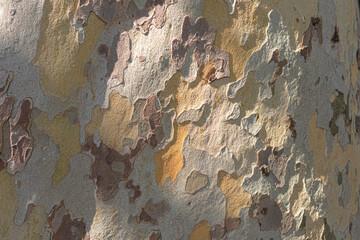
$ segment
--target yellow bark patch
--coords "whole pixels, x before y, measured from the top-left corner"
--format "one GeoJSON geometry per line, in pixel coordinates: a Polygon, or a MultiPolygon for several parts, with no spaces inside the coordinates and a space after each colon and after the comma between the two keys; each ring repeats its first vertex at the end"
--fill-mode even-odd
{"type": "Polygon", "coordinates": [[[97,129],[101,140],[101,141],[109,147],[119,152],[123,151],[123,140],[126,138],[135,139],[138,133],[138,128],[136,124],[131,122],[132,116],[134,111],[133,106],[128,98],[122,96],[117,92],[113,91],[109,97],[109,105],[107,109],[103,109],[97,106],[93,109],[91,121],[87,124],[86,129],[87,135],[93,135],[97,129]]]}
{"type": "Polygon", "coordinates": [[[323,218],[319,217],[317,211],[317,210],[312,207],[310,211],[308,213],[306,219],[305,230],[306,228],[306,236],[310,238],[311,239],[321,239],[323,232],[324,226],[324,222],[323,218]]]}
{"type": "Polygon", "coordinates": [[[286,80],[279,76],[275,83],[274,92],[274,96],[270,99],[266,99],[261,102],[259,100],[256,107],[255,112],[259,113],[259,117],[258,122],[262,124],[263,128],[263,131],[260,131],[259,136],[264,144],[268,144],[274,146],[281,146],[288,134],[287,131],[287,125],[285,122],[287,118],[287,113],[286,113],[290,100],[286,85],[286,80]]]}
{"type": "Polygon", "coordinates": [[[308,123],[310,126],[310,133],[308,142],[310,147],[313,151],[314,155],[313,156],[313,161],[314,167],[313,176],[314,178],[318,178],[325,181],[325,177],[332,168],[334,166],[331,166],[327,160],[326,155],[327,144],[326,139],[326,130],[317,127],[316,125],[317,117],[317,113],[314,113],[310,119],[308,123]]]}
{"type": "MultiPolygon", "coordinates": [[[[188,83],[182,79],[180,72],[178,70],[167,82],[164,91],[160,94],[160,98],[164,99],[170,96],[174,96],[174,100],[170,108],[175,109],[177,116],[184,111],[192,109],[199,109],[209,96],[207,90],[208,84],[199,77],[192,83],[188,83]]],[[[188,132],[188,125],[179,125],[174,122],[174,130],[173,139],[169,142],[165,148],[160,150],[154,154],[154,160],[157,164],[155,175],[157,184],[162,186],[168,176],[173,182],[183,166],[182,146],[188,132]]]]}
{"type": "Polygon", "coordinates": [[[178,115],[187,110],[200,108],[210,95],[209,96],[208,91],[211,87],[204,81],[202,81],[200,77],[197,77],[195,81],[191,83],[188,83],[185,81],[183,79],[180,72],[178,70],[167,82],[165,88],[160,97],[164,99],[172,95],[174,96],[174,102],[171,107],[175,109],[178,115]]]}
{"type": "Polygon", "coordinates": [[[33,60],[34,64],[39,66],[41,71],[41,85],[45,94],[57,96],[63,99],[67,98],[72,91],[85,84],[87,80],[83,73],[84,63],[89,62],[91,54],[95,48],[101,34],[106,24],[98,18],[92,11],[88,18],[87,25],[85,28],[85,37],[83,43],[78,43],[77,38],[77,33],[69,17],[69,13],[74,12],[76,5],[76,0],[71,1],[67,0],[45,0],[43,11],[43,16],[41,21],[40,32],[36,56],[33,60]]]}
{"type": "Polygon", "coordinates": [[[29,217],[28,217],[26,222],[27,226],[26,235],[23,240],[29,240],[42,239],[43,232],[45,231],[45,226],[47,222],[47,215],[43,206],[36,206],[31,209],[31,211],[29,217]]]}
{"type": "Polygon", "coordinates": [[[174,130],[173,139],[167,144],[165,148],[160,150],[154,154],[154,160],[157,164],[155,172],[155,177],[156,183],[160,186],[164,184],[165,180],[169,177],[171,181],[174,181],[177,175],[183,167],[183,158],[182,149],[183,143],[187,135],[188,125],[179,125],[174,122],[174,130]]]}
{"type": "Polygon", "coordinates": [[[15,216],[17,208],[17,203],[18,203],[15,191],[15,186],[14,181],[12,176],[6,172],[6,168],[0,171],[0,193],[1,191],[0,198],[0,236],[4,239],[23,239],[23,233],[19,232],[17,228],[21,228],[14,224],[13,219],[15,216]]]}
{"type": "Polygon", "coordinates": [[[211,230],[210,224],[205,220],[202,220],[195,226],[188,239],[191,240],[210,240],[211,238],[210,230],[211,230]]]}
{"type": "Polygon", "coordinates": [[[237,178],[232,176],[228,173],[224,171],[219,171],[218,176],[218,185],[223,194],[225,195],[227,200],[226,207],[226,217],[231,218],[238,217],[239,213],[240,213],[240,209],[245,207],[250,206],[250,199],[251,195],[242,188],[243,179],[239,177],[237,178]]]}
{"type": "Polygon", "coordinates": [[[326,195],[328,204],[331,207],[331,211],[327,211],[326,218],[327,218],[327,222],[331,228],[335,222],[341,231],[345,231],[351,214],[358,212],[358,204],[356,195],[359,190],[359,186],[356,174],[360,168],[359,155],[360,157],[360,147],[354,140],[352,144],[347,145],[345,149],[342,148],[335,135],[334,142],[330,156],[326,157],[326,130],[316,127],[317,113],[314,113],[309,122],[310,128],[309,145],[314,154],[313,157],[313,172],[314,178],[319,178],[325,183],[324,191],[326,195]],[[342,188],[347,186],[338,185],[338,176],[336,173],[336,167],[341,171],[345,169],[348,162],[350,165],[349,171],[347,175],[343,174],[343,178],[347,177],[351,188],[346,190],[349,191],[351,196],[348,204],[344,207],[339,204],[339,198],[342,194],[342,188]]]}
{"type": "Polygon", "coordinates": [[[60,157],[57,161],[56,165],[56,169],[52,178],[54,186],[58,186],[67,175],[69,173],[70,169],[68,162],[70,158],[81,150],[79,142],[80,140],[80,128],[79,124],[70,124],[69,118],[65,117],[61,114],[56,116],[52,121],[48,119],[45,113],[41,113],[38,117],[34,118],[33,120],[36,126],[50,136],[59,149],[60,157]]]}
{"type": "Polygon", "coordinates": [[[229,13],[228,6],[225,1],[211,0],[206,0],[204,6],[203,15],[210,25],[216,28],[216,34],[215,45],[221,49],[230,52],[230,66],[231,74],[230,79],[234,81],[242,77],[244,72],[244,68],[250,56],[261,47],[266,38],[266,28],[268,24],[268,19],[267,15],[269,11],[260,5],[258,1],[241,1],[238,3],[236,11],[231,16],[229,13]],[[245,38],[245,34],[249,34],[246,42],[242,45],[241,41],[245,38]]]}
{"type": "Polygon", "coordinates": [[[257,102],[259,102],[259,92],[261,85],[261,84],[256,81],[253,71],[250,71],[247,76],[247,78],[244,86],[240,89],[239,89],[238,93],[234,99],[234,101],[239,103],[242,110],[246,111],[245,112],[250,110],[251,112],[255,107],[257,102]]]}

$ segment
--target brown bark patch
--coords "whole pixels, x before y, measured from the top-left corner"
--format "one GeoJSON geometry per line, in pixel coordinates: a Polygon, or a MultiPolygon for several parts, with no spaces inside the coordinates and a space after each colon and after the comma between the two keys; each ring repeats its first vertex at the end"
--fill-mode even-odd
{"type": "Polygon", "coordinates": [[[322,22],[321,18],[316,17],[312,17],[308,28],[304,33],[302,37],[302,39],[300,53],[304,58],[306,63],[307,60],[310,56],[312,49],[312,41],[318,41],[321,45],[323,40],[322,31],[322,22]]]}
{"type": "Polygon", "coordinates": [[[126,184],[125,186],[129,191],[129,201],[131,204],[135,203],[135,200],[141,196],[140,186],[138,185],[134,185],[133,180],[129,180],[126,184]]]}
{"type": "Polygon", "coordinates": [[[32,109],[32,100],[29,98],[25,98],[20,104],[17,114],[15,118],[11,119],[10,130],[10,135],[11,155],[8,161],[8,172],[13,174],[24,169],[26,164],[30,157],[33,149],[33,139],[30,133],[31,119],[30,117],[32,109]]]}
{"type": "Polygon", "coordinates": [[[196,19],[194,25],[191,25],[190,16],[185,16],[183,20],[181,39],[174,39],[172,43],[171,55],[171,59],[175,66],[179,71],[185,64],[187,52],[190,47],[194,47],[193,55],[197,64],[198,71],[198,75],[209,83],[215,80],[228,77],[230,76],[229,57],[229,53],[219,49],[214,45],[216,30],[208,24],[204,18],[200,17],[196,19]]]}
{"type": "Polygon", "coordinates": [[[294,139],[296,139],[297,133],[295,128],[296,124],[295,120],[289,115],[288,114],[286,121],[285,119],[285,123],[287,127],[289,136],[293,138],[294,139]]]}
{"type": "Polygon", "coordinates": [[[141,151],[144,147],[147,141],[143,138],[139,138],[136,142],[135,145],[131,148],[126,153],[122,154],[119,153],[102,143],[100,143],[98,147],[93,140],[93,136],[89,136],[91,137],[87,137],[85,145],[82,146],[82,152],[89,152],[94,157],[94,161],[91,168],[90,178],[94,180],[96,188],[97,197],[104,201],[107,201],[111,198],[112,194],[118,187],[119,182],[127,179],[131,172],[133,168],[133,162],[136,157],[141,151]]]}
{"type": "Polygon", "coordinates": [[[87,240],[88,238],[86,230],[86,225],[83,219],[72,219],[69,210],[65,206],[63,201],[58,205],[54,206],[48,217],[47,229],[51,234],[51,239],[54,240],[87,240]]]}
{"type": "Polygon", "coordinates": [[[162,115],[162,111],[157,109],[156,106],[156,100],[155,95],[151,95],[146,101],[146,102],[143,109],[143,115],[142,113],[143,118],[147,123],[149,127],[150,130],[147,137],[149,145],[153,148],[154,148],[160,144],[164,139],[165,134],[161,124],[162,115]]]}

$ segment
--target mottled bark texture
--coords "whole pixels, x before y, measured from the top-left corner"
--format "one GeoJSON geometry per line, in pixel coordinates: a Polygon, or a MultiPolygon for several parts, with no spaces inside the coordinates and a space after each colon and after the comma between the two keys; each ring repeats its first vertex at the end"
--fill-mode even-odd
{"type": "Polygon", "coordinates": [[[0,240],[29,239],[147,239],[151,240],[170,239],[237,239],[360,239],[360,34],[359,1],[351,0],[98,0],[7,0],[0,3],[0,240]]]}

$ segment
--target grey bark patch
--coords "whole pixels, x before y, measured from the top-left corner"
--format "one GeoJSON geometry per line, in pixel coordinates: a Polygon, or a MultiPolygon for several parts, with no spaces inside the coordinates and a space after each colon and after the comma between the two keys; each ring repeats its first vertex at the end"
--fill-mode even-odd
{"type": "Polygon", "coordinates": [[[156,225],[158,224],[158,220],[170,211],[170,207],[169,203],[165,199],[157,203],[154,203],[152,199],[149,199],[146,203],[144,207],[141,211],[137,218],[138,223],[144,222],[152,225],[156,225]]]}
{"type": "Polygon", "coordinates": [[[174,236],[176,240],[179,240],[183,238],[184,234],[184,229],[183,224],[182,224],[180,219],[175,218],[172,222],[174,230],[173,229],[174,233],[174,236]]]}
{"type": "Polygon", "coordinates": [[[258,115],[259,114],[251,114],[250,116],[242,118],[241,123],[241,127],[248,132],[254,136],[255,136],[258,134],[262,127],[263,126],[257,123],[258,115]]]}
{"type": "Polygon", "coordinates": [[[208,176],[203,174],[200,172],[196,171],[192,171],[190,175],[187,178],[185,188],[185,192],[189,193],[190,194],[194,194],[203,188],[208,184],[208,176]]]}
{"type": "Polygon", "coordinates": [[[282,152],[284,151],[283,147],[274,147],[268,146],[264,149],[258,151],[257,156],[257,160],[256,164],[264,176],[269,177],[269,176],[275,181],[275,186],[280,188],[284,186],[285,182],[286,170],[288,162],[291,159],[282,152]]]}
{"type": "Polygon", "coordinates": [[[181,112],[177,118],[178,123],[182,124],[185,123],[191,122],[192,123],[198,122],[201,118],[204,112],[205,104],[198,109],[192,109],[181,112]]]}
{"type": "Polygon", "coordinates": [[[259,226],[261,231],[279,230],[281,228],[282,224],[283,215],[281,210],[280,207],[276,201],[272,200],[269,196],[265,195],[262,195],[254,202],[250,209],[252,216],[258,219],[259,226]]]}
{"type": "Polygon", "coordinates": [[[233,106],[231,113],[228,115],[226,119],[229,121],[230,120],[235,120],[239,118],[241,111],[240,107],[238,103],[235,103],[233,106]]]}
{"type": "Polygon", "coordinates": [[[127,4],[125,7],[122,1],[117,1],[117,2],[110,0],[101,0],[97,1],[91,0],[81,0],[79,1],[78,2],[77,7],[75,15],[75,21],[84,24],[86,23],[90,12],[94,12],[101,20],[107,23],[111,23],[114,19],[116,15],[119,11],[124,10],[127,8],[127,4]]]}

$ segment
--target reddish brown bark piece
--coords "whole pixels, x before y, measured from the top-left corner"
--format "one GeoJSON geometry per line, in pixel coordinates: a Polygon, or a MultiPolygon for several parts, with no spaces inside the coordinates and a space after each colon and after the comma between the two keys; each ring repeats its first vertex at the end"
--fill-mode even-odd
{"type": "MultiPolygon", "coordinates": [[[[12,109],[15,99],[14,97],[4,96],[0,98],[0,154],[2,153],[3,147],[3,127],[5,123],[9,119],[11,115],[12,109]]],[[[0,157],[0,170],[4,168],[6,166],[6,162],[7,162],[1,154],[0,157]]]]}
{"type": "Polygon", "coordinates": [[[141,196],[140,186],[139,185],[135,185],[133,184],[133,180],[129,180],[126,184],[125,186],[129,191],[129,201],[131,204],[135,203],[135,200],[141,196]]]}
{"type": "Polygon", "coordinates": [[[139,62],[145,62],[146,61],[146,57],[144,56],[139,56],[138,58],[139,62]]]}
{"type": "Polygon", "coordinates": [[[360,49],[358,49],[356,54],[357,62],[358,69],[360,70],[360,49]]]}
{"type": "Polygon", "coordinates": [[[355,116],[355,129],[356,133],[360,134],[360,116],[355,116]]]}
{"type": "Polygon", "coordinates": [[[121,83],[123,82],[124,72],[124,71],[127,67],[128,63],[128,61],[131,55],[130,48],[130,39],[127,32],[120,33],[118,33],[114,36],[112,45],[111,46],[110,51],[106,54],[108,62],[107,63],[107,72],[106,76],[111,78],[115,78],[121,83]]]}
{"type": "Polygon", "coordinates": [[[207,63],[210,63],[212,67],[209,74],[207,76],[203,76],[201,77],[209,83],[215,80],[228,77],[230,76],[229,57],[229,53],[225,51],[218,49],[215,45],[209,44],[208,43],[205,47],[205,53],[207,57],[207,63]]]}
{"type": "Polygon", "coordinates": [[[308,28],[304,33],[302,37],[301,48],[300,50],[300,54],[304,57],[305,61],[309,58],[312,50],[312,41],[318,41],[321,45],[323,40],[322,33],[322,22],[321,18],[313,17],[312,17],[308,28]]]}
{"type": "Polygon", "coordinates": [[[336,25],[334,28],[334,32],[331,38],[331,41],[333,45],[334,45],[340,41],[339,35],[338,31],[339,33],[339,29],[336,25]]]}
{"type": "Polygon", "coordinates": [[[121,154],[110,148],[101,142],[98,147],[93,140],[93,135],[86,138],[86,143],[82,147],[82,151],[86,152],[90,151],[90,154],[93,155],[95,160],[91,166],[90,178],[94,180],[96,188],[96,193],[98,198],[104,201],[107,201],[111,198],[112,194],[118,187],[119,182],[127,179],[131,172],[133,168],[133,162],[136,157],[141,151],[144,147],[146,143],[145,138],[140,138],[136,141],[135,146],[125,153],[121,154]]]}
{"type": "Polygon", "coordinates": [[[105,55],[107,58],[109,53],[109,49],[105,44],[101,44],[98,48],[97,50],[100,55],[105,55]]]}
{"type": "Polygon", "coordinates": [[[143,34],[147,34],[151,25],[152,25],[159,29],[163,27],[165,23],[166,17],[166,11],[168,7],[169,6],[177,2],[176,0],[147,0],[143,9],[139,10],[140,9],[137,9],[131,12],[132,17],[135,19],[134,22],[135,27],[140,30],[143,34]]]}
{"type": "Polygon", "coordinates": [[[144,207],[141,211],[137,218],[138,219],[138,223],[144,222],[152,225],[156,225],[158,224],[158,220],[162,217],[168,212],[170,211],[170,206],[168,202],[165,199],[157,203],[154,203],[152,199],[149,199],[146,203],[144,207]]]}
{"type": "Polygon", "coordinates": [[[286,65],[287,63],[287,59],[281,60],[280,55],[280,51],[281,50],[278,49],[274,50],[272,57],[269,62],[269,63],[274,62],[276,65],[275,71],[274,71],[272,79],[268,82],[271,84],[275,83],[275,80],[276,82],[278,76],[282,75],[283,71],[283,69],[286,65]]]}
{"type": "Polygon", "coordinates": [[[162,239],[161,232],[158,230],[154,230],[156,231],[153,231],[149,234],[148,239],[149,240],[160,240],[162,239]]]}
{"type": "Polygon", "coordinates": [[[88,238],[86,230],[86,225],[83,219],[72,219],[71,214],[68,209],[64,205],[63,201],[58,205],[53,207],[52,211],[48,217],[47,229],[51,234],[51,239],[54,240],[87,240],[88,238]]]}
{"type": "Polygon", "coordinates": [[[194,25],[191,25],[190,16],[185,16],[183,20],[181,39],[174,39],[172,43],[171,56],[172,61],[178,70],[184,66],[188,49],[193,46],[195,51],[193,52],[197,65],[200,70],[198,74],[204,79],[209,82],[230,76],[229,59],[229,53],[225,51],[218,49],[214,44],[216,29],[208,25],[208,24],[204,18],[200,17],[196,19],[194,25]]]}
{"type": "Polygon", "coordinates": [[[0,170],[6,167],[7,161],[2,155],[3,145],[3,127],[5,123],[6,122],[7,122],[11,115],[12,109],[15,99],[15,97],[11,97],[7,95],[7,91],[11,82],[14,78],[14,76],[13,72],[1,71],[0,72],[0,170]]]}
{"type": "Polygon", "coordinates": [[[269,176],[274,180],[276,187],[283,187],[285,183],[286,170],[287,164],[289,160],[289,157],[284,154],[283,153],[283,148],[267,146],[265,149],[261,150],[257,153],[257,161],[256,163],[259,169],[262,173],[263,175],[267,177],[269,176]]]}
{"type": "Polygon", "coordinates": [[[22,171],[25,167],[25,166],[31,155],[33,147],[33,139],[30,134],[31,119],[32,101],[30,98],[25,98],[20,104],[16,117],[13,119],[11,119],[10,130],[10,137],[11,155],[8,161],[8,171],[10,174],[14,174],[19,171],[22,171]]]}
{"type": "Polygon", "coordinates": [[[78,108],[74,107],[69,107],[71,108],[66,109],[63,115],[63,116],[68,118],[70,122],[71,125],[79,124],[79,119],[78,115],[79,113],[78,108]]]}
{"type": "Polygon", "coordinates": [[[288,115],[286,120],[285,121],[288,131],[289,136],[293,138],[294,139],[296,139],[297,133],[295,129],[296,123],[293,118],[289,115],[288,115]]]}
{"type": "Polygon", "coordinates": [[[293,225],[294,219],[294,218],[291,212],[289,211],[285,213],[283,213],[283,218],[281,224],[281,234],[287,234],[285,233],[289,232],[293,225]]]}
{"type": "Polygon", "coordinates": [[[239,227],[241,223],[241,219],[239,218],[226,218],[225,221],[225,228],[226,232],[229,232],[234,230],[239,227]]]}
{"type": "Polygon", "coordinates": [[[14,74],[13,72],[1,71],[0,72],[0,97],[7,93],[7,91],[11,82],[14,78],[14,74]]]}
{"type": "Polygon", "coordinates": [[[147,123],[149,127],[150,131],[148,134],[147,138],[149,145],[153,148],[154,148],[160,144],[164,139],[165,134],[161,124],[162,112],[161,110],[157,110],[156,107],[155,99],[155,95],[151,95],[146,101],[146,102],[143,109],[143,118],[147,123]]]}
{"type": "Polygon", "coordinates": [[[226,234],[225,229],[221,224],[215,224],[211,229],[210,235],[211,233],[211,239],[214,240],[219,240],[223,239],[224,235],[226,234]]]}

